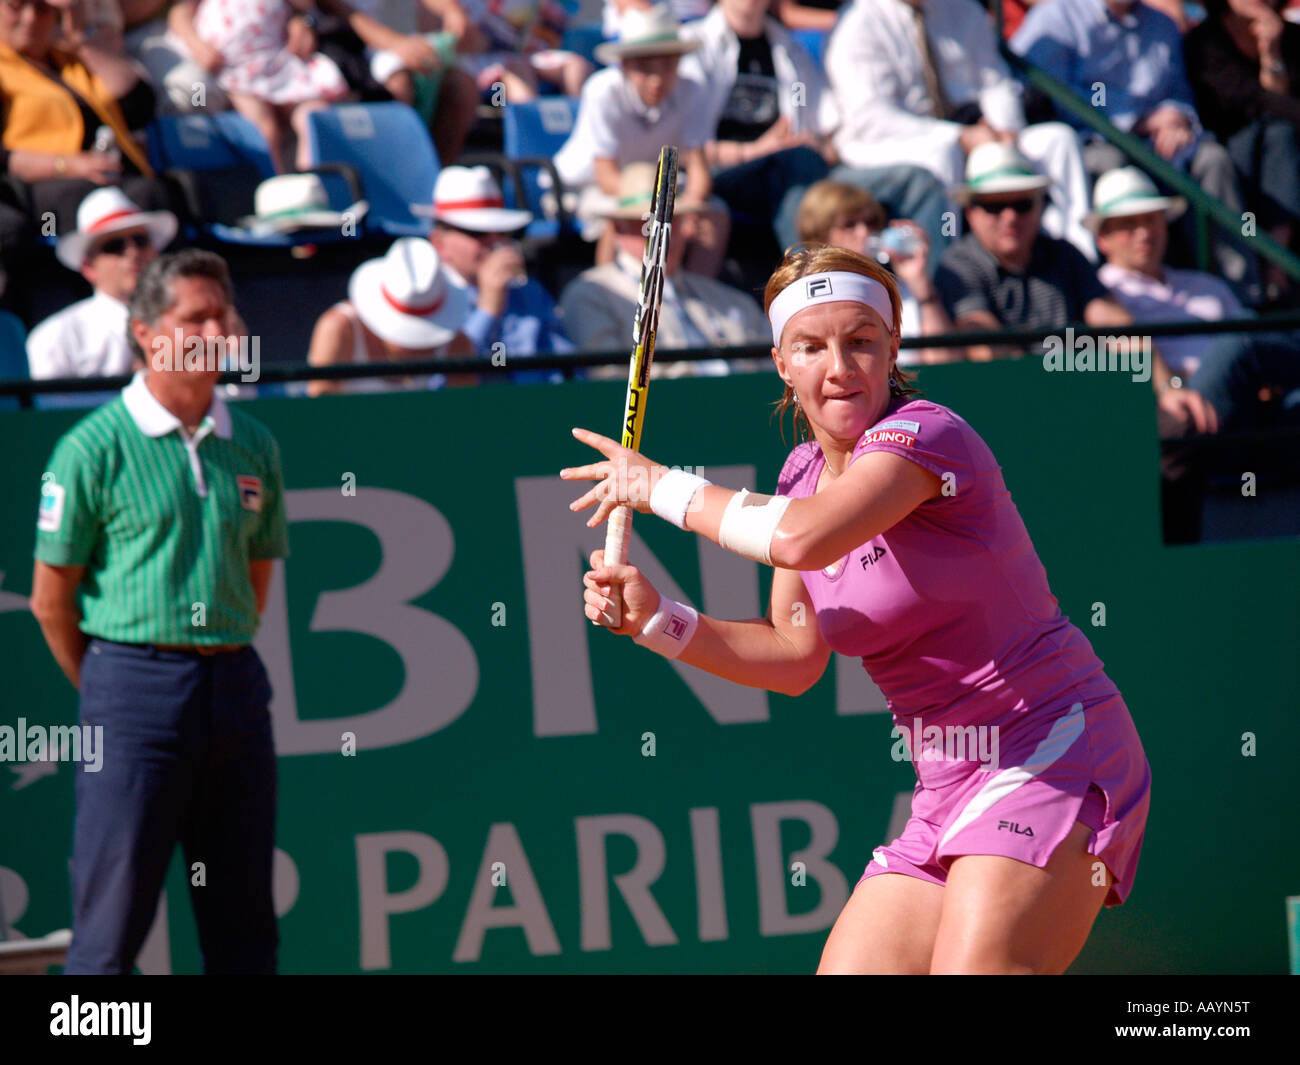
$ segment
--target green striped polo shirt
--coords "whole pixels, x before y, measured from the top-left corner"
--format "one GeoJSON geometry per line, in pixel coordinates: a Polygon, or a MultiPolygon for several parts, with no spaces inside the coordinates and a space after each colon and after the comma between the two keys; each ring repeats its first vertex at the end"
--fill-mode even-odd
{"type": "Polygon", "coordinates": [[[85,634],[119,642],[194,645],[244,644],[253,640],[260,618],[249,572],[249,561],[288,555],[287,519],[278,445],[263,424],[226,404],[216,393],[203,423],[188,442],[179,421],[148,390],[140,373],[122,394],[79,421],[57,443],[42,481],[34,557],[48,564],[87,567],[79,592],[85,634]]]}

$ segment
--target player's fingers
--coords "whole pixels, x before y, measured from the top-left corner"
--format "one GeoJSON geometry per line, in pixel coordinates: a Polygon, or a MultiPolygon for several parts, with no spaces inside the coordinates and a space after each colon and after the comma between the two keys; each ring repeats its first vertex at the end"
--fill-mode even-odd
{"type": "Polygon", "coordinates": [[[593,528],[597,527],[606,521],[609,515],[618,505],[617,500],[610,498],[604,498],[600,502],[595,513],[587,520],[587,526],[593,528]]]}
{"type": "Polygon", "coordinates": [[[571,432],[578,440],[610,457],[622,446],[617,442],[607,437],[579,427],[574,427],[571,432]]]}
{"type": "Polygon", "coordinates": [[[560,478],[568,480],[591,480],[604,479],[611,471],[607,462],[599,462],[576,467],[563,468],[560,472],[560,478]]]}
{"type": "Polygon", "coordinates": [[[593,570],[600,570],[604,564],[604,549],[597,549],[590,555],[589,563],[593,570]]]}
{"type": "Polygon", "coordinates": [[[606,482],[602,481],[587,491],[583,496],[569,504],[569,509],[574,512],[580,511],[596,503],[603,502],[609,497],[610,492],[606,482]]]}
{"type": "Polygon", "coordinates": [[[593,571],[586,574],[583,579],[584,587],[589,590],[607,596],[611,594],[612,585],[607,575],[603,575],[593,571]]]}
{"type": "Polygon", "coordinates": [[[1212,434],[1218,432],[1218,422],[1217,413],[1212,405],[1201,395],[1197,393],[1191,393],[1196,397],[1195,401],[1201,412],[1202,432],[1212,434]]]}

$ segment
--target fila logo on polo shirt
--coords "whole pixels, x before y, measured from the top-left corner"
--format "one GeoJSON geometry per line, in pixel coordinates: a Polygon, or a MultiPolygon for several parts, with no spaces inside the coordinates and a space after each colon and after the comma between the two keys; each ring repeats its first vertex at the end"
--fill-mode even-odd
{"type": "Polygon", "coordinates": [[[909,448],[913,446],[920,429],[920,424],[914,421],[906,420],[891,420],[876,426],[865,434],[862,443],[867,444],[880,442],[895,443],[909,448]]]}
{"type": "Polygon", "coordinates": [[[833,290],[831,280],[826,277],[819,277],[808,281],[806,285],[807,294],[807,298],[812,299],[824,295],[833,294],[833,290]]]}
{"type": "Polygon", "coordinates": [[[37,524],[38,531],[57,532],[61,525],[67,489],[57,484],[53,473],[47,471],[42,478],[42,485],[37,524]]]}
{"type": "Polygon", "coordinates": [[[262,482],[259,477],[248,475],[237,475],[237,484],[239,491],[241,504],[244,509],[260,513],[262,506],[262,482]]]}

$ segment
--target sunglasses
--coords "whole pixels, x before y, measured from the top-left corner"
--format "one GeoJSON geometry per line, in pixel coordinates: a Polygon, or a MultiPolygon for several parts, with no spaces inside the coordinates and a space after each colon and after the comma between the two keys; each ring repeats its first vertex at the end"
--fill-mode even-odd
{"type": "Polygon", "coordinates": [[[436,225],[448,231],[457,233],[474,239],[478,241],[486,241],[492,239],[509,241],[518,239],[524,230],[512,231],[479,231],[462,228],[439,220],[436,225]]]}
{"type": "Polygon", "coordinates": [[[113,237],[103,242],[92,251],[91,255],[104,254],[112,256],[121,256],[126,250],[128,245],[137,249],[144,249],[152,246],[152,239],[148,234],[138,233],[127,236],[113,237]]]}
{"type": "Polygon", "coordinates": [[[1037,206],[1039,201],[1037,197],[1026,197],[1021,199],[992,203],[983,202],[976,200],[971,202],[971,206],[979,209],[985,213],[996,216],[1008,209],[1012,210],[1018,215],[1024,215],[1029,213],[1037,206]]]}

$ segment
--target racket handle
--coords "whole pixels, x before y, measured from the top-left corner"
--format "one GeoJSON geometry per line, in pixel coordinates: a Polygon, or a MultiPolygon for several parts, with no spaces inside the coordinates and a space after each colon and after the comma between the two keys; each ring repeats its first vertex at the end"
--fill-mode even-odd
{"type": "MultiPolygon", "coordinates": [[[[605,564],[620,566],[626,564],[631,531],[633,508],[624,504],[614,509],[607,520],[607,533],[604,554],[605,564]]],[[[622,623],[623,603],[621,589],[618,585],[612,585],[609,598],[611,604],[608,612],[609,622],[601,621],[597,623],[613,629],[620,627],[622,623]]]]}

